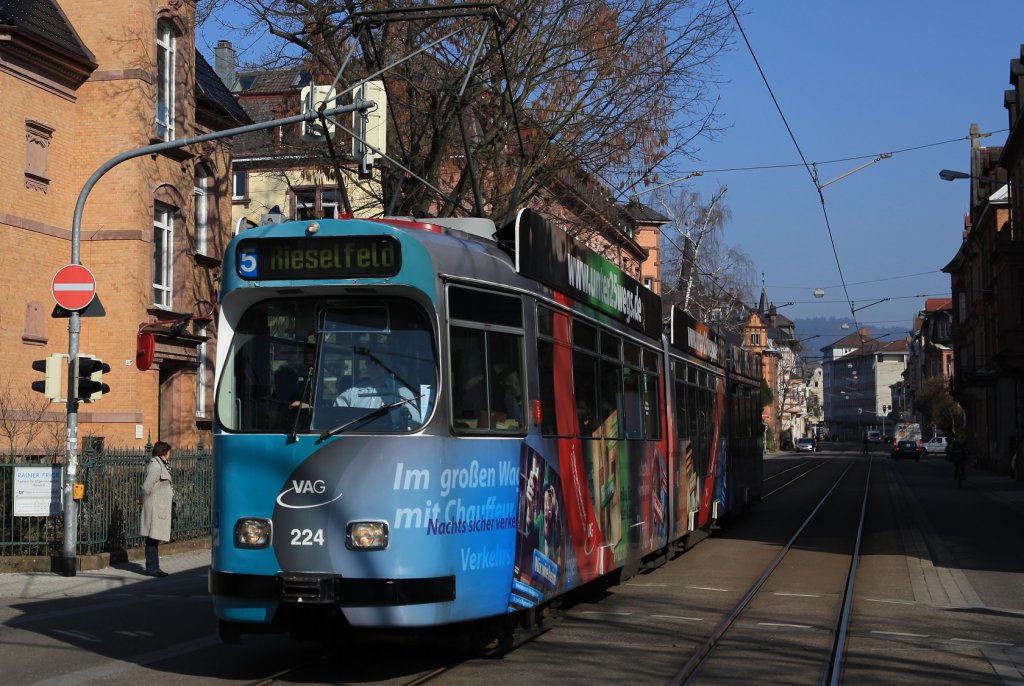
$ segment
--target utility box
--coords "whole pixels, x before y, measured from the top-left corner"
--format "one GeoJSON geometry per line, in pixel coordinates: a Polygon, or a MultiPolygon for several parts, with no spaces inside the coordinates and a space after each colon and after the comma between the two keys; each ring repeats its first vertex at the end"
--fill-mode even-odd
{"type": "MultiPolygon", "coordinates": [[[[303,113],[319,111],[321,105],[326,102],[326,109],[338,106],[336,99],[336,93],[331,86],[323,86],[310,85],[302,88],[300,92],[303,113]]],[[[336,127],[328,116],[326,129],[321,121],[317,119],[303,122],[301,138],[305,141],[310,142],[323,141],[329,136],[333,136],[336,127]]]]}
{"type": "Polygon", "coordinates": [[[353,102],[360,100],[373,101],[376,107],[364,112],[353,112],[352,126],[354,134],[352,146],[352,155],[359,163],[359,179],[372,179],[372,169],[375,158],[387,153],[387,97],[383,81],[367,81],[356,86],[351,92],[353,102]]]}

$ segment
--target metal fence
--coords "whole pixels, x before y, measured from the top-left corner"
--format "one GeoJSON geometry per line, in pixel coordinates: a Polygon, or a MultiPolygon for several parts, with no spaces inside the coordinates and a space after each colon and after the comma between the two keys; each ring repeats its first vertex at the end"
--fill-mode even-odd
{"type": "MultiPolygon", "coordinates": [[[[84,555],[125,550],[145,545],[138,532],[141,510],[141,488],[145,465],[151,457],[149,450],[110,449],[97,452],[88,451],[79,459],[79,483],[84,484],[84,498],[79,501],[77,555],[84,555]]],[[[172,451],[169,463],[174,490],[171,537],[174,542],[209,537],[211,526],[212,455],[201,445],[194,449],[172,451]]],[[[49,467],[49,464],[0,463],[0,556],[53,556],[62,554],[64,521],[63,513],[46,516],[15,516],[15,467],[49,467]]]]}

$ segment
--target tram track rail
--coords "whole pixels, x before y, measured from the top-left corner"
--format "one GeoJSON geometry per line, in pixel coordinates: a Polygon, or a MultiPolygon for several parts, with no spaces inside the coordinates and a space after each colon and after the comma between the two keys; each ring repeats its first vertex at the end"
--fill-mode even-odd
{"type": "Polygon", "coordinates": [[[798,481],[808,476],[815,471],[825,466],[828,462],[817,460],[805,460],[792,467],[783,470],[764,479],[766,486],[769,481],[789,475],[790,472],[797,471],[798,473],[785,482],[760,496],[762,501],[774,494],[783,490],[798,481]]]}
{"type": "MultiPolygon", "coordinates": [[[[858,462],[853,460],[833,483],[758,577],[671,680],[672,686],[694,683],[716,650],[720,649],[729,633],[749,609],[752,603],[800,541],[811,524],[815,522],[827,504],[847,478],[858,462]]],[[[860,507],[847,567],[838,609],[831,621],[827,655],[822,659],[818,683],[832,686],[840,683],[854,595],[854,588],[867,508],[873,459],[867,462],[865,481],[860,494],[860,507]]],[[[765,496],[775,493],[805,476],[816,468],[812,468],[797,475],[765,496]]]]}

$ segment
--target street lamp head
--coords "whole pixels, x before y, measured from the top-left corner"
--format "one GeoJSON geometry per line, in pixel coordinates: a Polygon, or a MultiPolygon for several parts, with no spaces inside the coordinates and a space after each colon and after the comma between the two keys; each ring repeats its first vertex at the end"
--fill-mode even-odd
{"type": "Polygon", "coordinates": [[[942,180],[949,181],[960,179],[967,179],[971,178],[971,174],[952,170],[944,169],[939,172],[939,176],[942,180]]]}

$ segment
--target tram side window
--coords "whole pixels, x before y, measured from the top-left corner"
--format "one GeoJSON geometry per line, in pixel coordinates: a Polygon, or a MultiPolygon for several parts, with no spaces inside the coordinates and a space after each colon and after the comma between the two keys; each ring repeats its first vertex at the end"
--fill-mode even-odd
{"type": "Polygon", "coordinates": [[[675,425],[677,438],[681,441],[685,440],[690,437],[687,415],[687,409],[686,386],[682,382],[677,380],[675,384],[675,425]]]}
{"type": "Polygon", "coordinates": [[[648,370],[643,374],[643,383],[641,391],[642,405],[642,413],[644,425],[644,437],[649,440],[658,440],[661,436],[659,389],[659,360],[652,351],[643,350],[644,369],[648,370]]]}
{"type": "Polygon", "coordinates": [[[557,312],[538,304],[537,311],[537,363],[538,369],[541,424],[541,433],[546,436],[564,436],[575,435],[575,428],[568,421],[568,417],[562,416],[560,426],[557,402],[558,396],[568,403],[570,396],[567,389],[563,388],[571,373],[570,369],[560,369],[556,372],[556,351],[562,354],[571,353],[565,341],[568,336],[569,317],[564,313],[557,312]],[[556,394],[556,387],[562,392],[556,394]]]}
{"type": "Polygon", "coordinates": [[[539,390],[541,405],[541,433],[546,436],[554,436],[558,435],[555,394],[554,348],[555,344],[549,340],[538,339],[537,344],[537,352],[538,372],[540,385],[539,390]]]}
{"type": "Polygon", "coordinates": [[[660,438],[660,425],[658,391],[658,360],[654,353],[630,342],[623,342],[623,356],[625,364],[623,368],[624,390],[624,433],[626,438],[637,439],[655,440],[660,438]]]}
{"type": "Polygon", "coordinates": [[[599,438],[601,425],[597,415],[598,399],[598,361],[596,357],[574,349],[573,356],[573,373],[574,387],[580,436],[586,438],[599,438]]]}
{"type": "Polygon", "coordinates": [[[451,369],[451,403],[453,427],[460,432],[523,432],[526,427],[526,400],[523,384],[523,367],[524,337],[522,330],[522,304],[520,298],[460,287],[450,287],[448,292],[449,312],[452,321],[449,332],[451,369]]]}
{"type": "Polygon", "coordinates": [[[626,439],[642,439],[644,426],[642,411],[642,389],[644,381],[642,374],[629,367],[623,367],[622,371],[623,375],[623,432],[626,439]]]}
{"type": "Polygon", "coordinates": [[[603,427],[602,435],[606,438],[619,438],[623,436],[622,426],[623,418],[623,377],[621,365],[618,361],[612,361],[602,358],[600,362],[599,404],[597,418],[598,423],[603,427]]]}
{"type": "Polygon", "coordinates": [[[623,388],[622,401],[623,412],[621,416],[622,433],[626,439],[642,439],[644,435],[643,398],[642,391],[644,383],[643,376],[639,369],[641,362],[641,349],[633,343],[625,342],[622,347],[625,364],[622,367],[623,388]]]}

